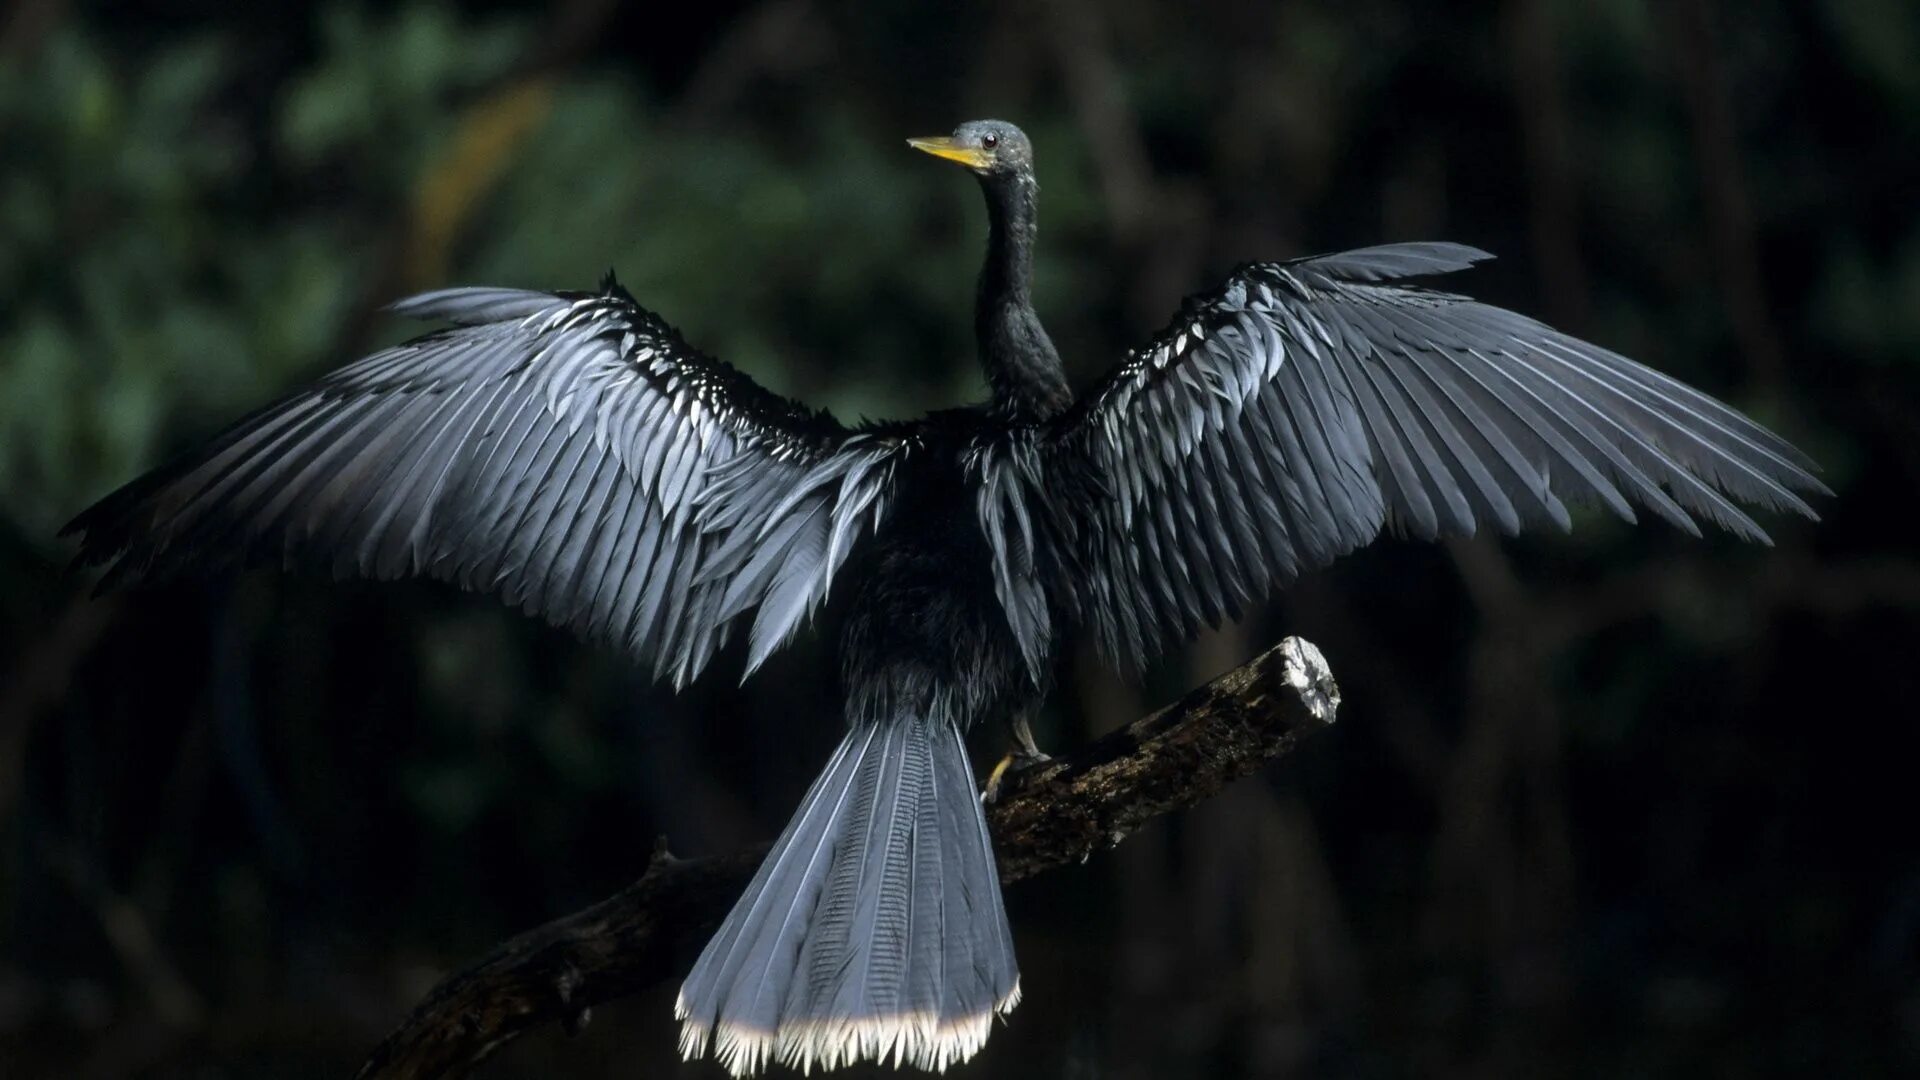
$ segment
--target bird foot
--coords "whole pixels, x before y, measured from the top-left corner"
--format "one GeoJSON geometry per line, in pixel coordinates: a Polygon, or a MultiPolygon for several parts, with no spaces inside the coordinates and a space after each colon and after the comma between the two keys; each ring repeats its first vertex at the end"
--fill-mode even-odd
{"type": "Polygon", "coordinates": [[[1015,719],[1011,725],[1015,743],[993,768],[984,786],[981,798],[983,805],[992,805],[1019,787],[1026,775],[1052,761],[1052,757],[1039,749],[1026,719],[1023,715],[1015,719]]]}

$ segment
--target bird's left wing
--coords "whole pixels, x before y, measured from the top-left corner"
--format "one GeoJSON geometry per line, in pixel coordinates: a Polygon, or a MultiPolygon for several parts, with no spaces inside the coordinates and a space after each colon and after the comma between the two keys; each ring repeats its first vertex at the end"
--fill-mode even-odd
{"type": "Polygon", "coordinates": [[[1457,296],[1395,283],[1394,279],[1459,270],[1490,256],[1459,244],[1397,244],[1290,262],[1245,265],[1219,290],[1189,300],[1174,323],[1132,355],[1038,440],[1035,484],[1077,476],[1054,514],[1067,597],[1116,661],[1141,663],[1174,640],[1237,614],[1299,574],[1364,545],[1388,527],[1427,539],[1491,525],[1511,535],[1530,522],[1569,526],[1565,500],[1599,503],[1631,521],[1635,502],[1697,536],[1696,514],[1750,540],[1767,537],[1736,501],[1814,516],[1797,492],[1824,492],[1805,455],[1733,409],[1646,367],[1514,313],[1457,296]]]}
{"type": "Polygon", "coordinates": [[[101,587],[219,565],[265,560],[330,566],[337,576],[427,576],[498,594],[514,606],[627,650],[658,677],[683,685],[701,671],[743,612],[755,607],[748,670],[784,641],[822,598],[857,535],[880,518],[904,441],[846,430],[831,418],[769,393],[732,367],[699,353],[610,279],[595,295],[466,288],[424,294],[394,305],[401,314],[457,324],[358,361],[237,423],[209,445],[110,494],[66,527],[82,535],[81,562],[108,565],[101,587]]]}

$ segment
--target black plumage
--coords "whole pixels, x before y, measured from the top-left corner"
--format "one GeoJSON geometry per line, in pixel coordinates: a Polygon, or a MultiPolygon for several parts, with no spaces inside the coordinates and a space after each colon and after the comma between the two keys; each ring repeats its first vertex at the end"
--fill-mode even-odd
{"type": "Polygon", "coordinates": [[[453,288],[403,301],[396,311],[455,325],[355,363],[243,420],[196,453],[131,483],[75,518],[83,562],[106,565],[102,586],[263,559],[381,578],[423,574],[485,592],[626,651],[676,686],[696,677],[739,624],[746,626],[749,671],[796,631],[861,547],[841,650],[849,734],[681,988],[682,1048],[746,1074],[775,1059],[808,1068],[874,1058],[938,1068],[969,1058],[1019,993],[1017,969],[963,732],[983,720],[1009,720],[1041,699],[1063,636],[1084,628],[1116,663],[1132,666],[1390,529],[1425,538],[1569,523],[1568,502],[1596,503],[1632,520],[1636,504],[1695,534],[1699,517],[1751,540],[1767,539],[1741,504],[1814,516],[1800,493],[1825,493],[1805,455],[1727,406],[1636,363],[1512,313],[1403,281],[1461,270],[1488,256],[1457,244],[1402,244],[1238,269],[1220,289],[1189,299],[1171,325],[1077,399],[1029,299],[1037,192],[1029,142],[1015,126],[989,120],[914,145],[972,169],[982,179],[991,225],[975,316],[991,400],[978,406],[854,429],[774,395],[693,348],[609,279],[596,294],[453,288]]]}

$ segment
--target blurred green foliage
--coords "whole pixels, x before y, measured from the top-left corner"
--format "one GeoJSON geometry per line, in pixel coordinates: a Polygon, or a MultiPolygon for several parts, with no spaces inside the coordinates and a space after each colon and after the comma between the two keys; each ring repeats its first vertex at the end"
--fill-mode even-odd
{"type": "MultiPolygon", "coordinates": [[[[204,431],[367,343],[367,307],[443,280],[407,280],[411,268],[460,266],[469,279],[539,287],[589,287],[609,265],[649,304],[690,325],[697,342],[779,389],[797,393],[810,378],[821,402],[851,416],[896,414],[977,394],[968,359],[969,279],[977,253],[957,237],[932,249],[921,243],[930,206],[956,220],[975,212],[971,193],[832,115],[806,121],[774,147],[744,131],[720,135],[673,130],[633,82],[611,71],[582,75],[535,97],[530,122],[473,151],[498,103],[484,96],[526,49],[530,31],[520,20],[462,21],[441,5],[421,4],[378,16],[349,5],[321,9],[315,63],[284,81],[255,128],[229,114],[239,37],[214,32],[118,65],[84,25],[62,25],[33,59],[0,74],[0,123],[16,134],[0,207],[11,241],[0,254],[0,286],[18,301],[1,321],[0,482],[21,535],[44,538],[74,505],[156,459],[170,434],[204,431]],[[409,213],[444,170],[492,166],[488,155],[506,159],[449,236],[427,234],[409,213]],[[932,324],[953,327],[953,336],[928,338],[932,324]]],[[[1083,187],[1049,185],[1049,227],[1087,230],[1095,212],[1083,187]]],[[[1072,280],[1043,269],[1042,297],[1069,306],[1072,280]]]]}
{"type": "MultiPolygon", "coordinates": [[[[799,0],[684,8],[671,29],[647,6],[330,2],[271,9],[30,4],[0,18],[0,911],[0,1071],[12,1076],[341,1076],[442,968],[630,878],[657,833],[702,852],[771,836],[835,735],[831,636],[807,638],[742,689],[714,676],[678,699],[641,684],[621,660],[437,587],[341,585],[264,574],[85,602],[55,531],[75,510],[298,382],[414,331],[378,309],[408,292],[459,283],[589,289],[606,269],[715,356],[847,419],[907,414],[979,397],[969,316],[984,219],[972,186],[899,142],[981,114],[1016,119],[1036,138],[1043,192],[1038,304],[1082,385],[1233,263],[1400,239],[1455,238],[1503,256],[1451,286],[1561,322],[1751,409],[1815,453],[1839,495],[1818,528],[1782,522],[1771,553],[1586,519],[1571,536],[1443,549],[1386,543],[1300,585],[1277,609],[1201,643],[1134,687],[1076,659],[1042,728],[1059,742],[1128,717],[1289,631],[1325,645],[1348,694],[1342,730],[1253,783],[1088,865],[1012,891],[1030,998],[976,1068],[979,1075],[1909,1075],[1920,1061],[1920,868],[1897,823],[1909,819],[1920,558],[1891,512],[1920,495],[1920,7],[1894,0],[1755,5],[1512,0],[1496,3],[831,5],[799,0]]],[[[491,1075],[628,1075],[672,1060],[667,1001],[640,999],[575,1039],[519,1046],[491,1075]]]]}

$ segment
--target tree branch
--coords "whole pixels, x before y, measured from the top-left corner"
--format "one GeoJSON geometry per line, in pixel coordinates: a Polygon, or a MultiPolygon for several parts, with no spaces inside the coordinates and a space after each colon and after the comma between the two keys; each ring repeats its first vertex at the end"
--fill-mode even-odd
{"type": "MultiPolygon", "coordinates": [[[[1002,881],[1009,883],[1064,864],[1084,862],[1093,852],[1114,846],[1151,818],[1195,804],[1292,749],[1301,738],[1333,723],[1341,698],[1325,660],[1313,644],[1292,638],[1167,707],[1027,773],[988,810],[1002,881]]],[[[374,1051],[359,1073],[360,1080],[418,1080],[461,1076],[500,1046],[536,1025],[557,1020],[573,1033],[588,1020],[590,1007],[674,977],[739,896],[767,850],[765,845],[715,858],[680,859],[668,854],[662,841],[640,879],[605,901],[517,936],[475,964],[442,980],[374,1051]]]]}

